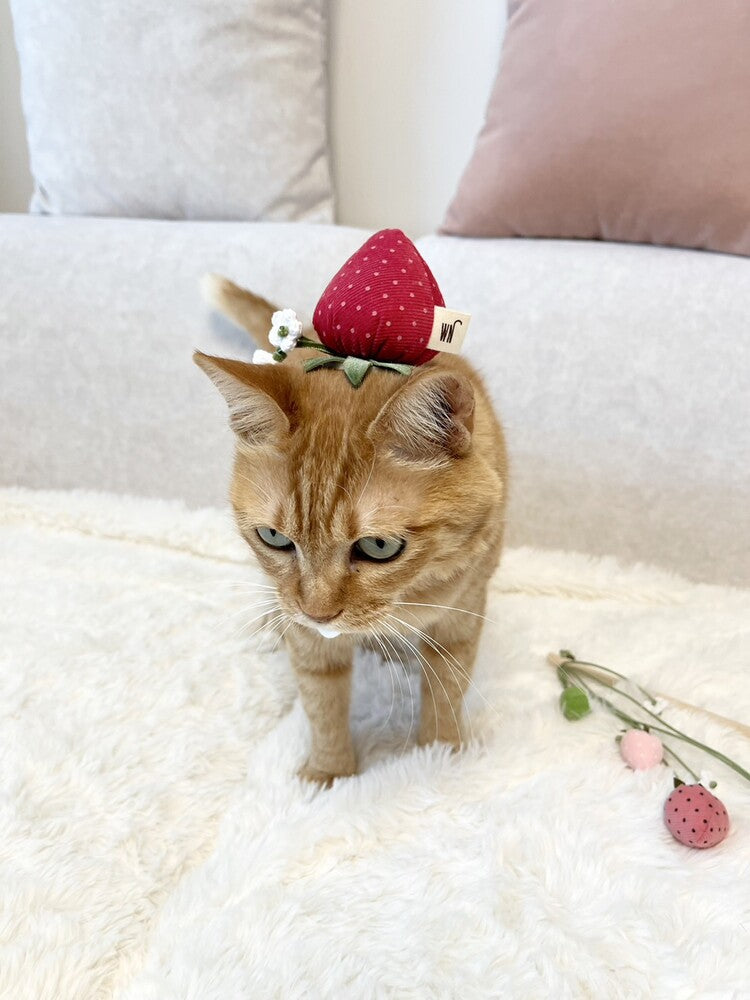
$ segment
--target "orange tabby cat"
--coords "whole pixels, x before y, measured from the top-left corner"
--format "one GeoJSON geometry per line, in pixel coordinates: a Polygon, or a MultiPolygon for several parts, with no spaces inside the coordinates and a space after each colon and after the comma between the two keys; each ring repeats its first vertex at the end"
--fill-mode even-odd
{"type": "MultiPolygon", "coordinates": [[[[460,747],[462,703],[478,645],[488,581],[501,553],[506,492],[506,455],[503,434],[480,377],[464,359],[443,353],[406,376],[375,368],[355,390],[340,370],[322,369],[305,374],[300,363],[313,353],[297,348],[282,365],[256,365],[195,353],[195,361],[215,383],[228,404],[237,447],[230,495],[238,527],[275,587],[291,660],[312,732],[311,752],[300,776],[322,783],[357,771],[349,724],[351,669],[355,644],[374,634],[388,643],[400,636],[421,647],[422,695],[418,739],[421,745],[438,739],[460,747]]],[[[203,286],[209,300],[266,346],[273,306],[226,280],[213,277],[203,286]]]]}

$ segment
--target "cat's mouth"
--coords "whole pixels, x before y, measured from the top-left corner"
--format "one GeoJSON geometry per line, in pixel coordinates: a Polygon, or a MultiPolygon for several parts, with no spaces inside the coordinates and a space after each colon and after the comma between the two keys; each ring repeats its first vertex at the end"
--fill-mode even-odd
{"type": "Polygon", "coordinates": [[[344,631],[341,611],[327,619],[321,621],[302,612],[297,616],[296,620],[308,628],[318,632],[322,637],[330,639],[338,637],[344,631]]]}
{"type": "Polygon", "coordinates": [[[325,638],[336,638],[341,634],[341,630],[332,625],[319,623],[314,626],[321,636],[325,638]]]}

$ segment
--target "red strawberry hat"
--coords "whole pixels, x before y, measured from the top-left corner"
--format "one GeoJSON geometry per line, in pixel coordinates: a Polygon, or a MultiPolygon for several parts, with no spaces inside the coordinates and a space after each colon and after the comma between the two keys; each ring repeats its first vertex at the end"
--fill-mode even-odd
{"type": "Polygon", "coordinates": [[[433,274],[410,239],[399,229],[387,229],[376,233],[350,258],[329,282],[314,311],[313,325],[322,343],[336,354],[386,362],[420,365],[434,357],[436,352],[426,347],[432,331],[435,306],[444,306],[444,300],[433,274]]]}

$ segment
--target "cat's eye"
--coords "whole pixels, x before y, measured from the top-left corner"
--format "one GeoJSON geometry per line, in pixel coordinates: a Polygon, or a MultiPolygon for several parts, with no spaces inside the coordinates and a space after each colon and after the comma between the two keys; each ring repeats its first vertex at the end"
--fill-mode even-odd
{"type": "Polygon", "coordinates": [[[368,536],[359,539],[355,544],[353,550],[355,556],[374,561],[384,562],[395,558],[402,552],[406,544],[403,539],[398,539],[368,536]]]}
{"type": "Polygon", "coordinates": [[[270,547],[282,550],[288,550],[294,547],[293,541],[279,531],[269,527],[264,526],[256,529],[257,534],[264,543],[270,547]]]}

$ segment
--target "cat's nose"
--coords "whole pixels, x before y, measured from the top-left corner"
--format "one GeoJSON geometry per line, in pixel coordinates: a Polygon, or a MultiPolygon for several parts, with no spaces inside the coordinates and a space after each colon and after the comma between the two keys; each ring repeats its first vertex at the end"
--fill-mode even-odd
{"type": "Polygon", "coordinates": [[[319,624],[325,624],[334,620],[340,614],[342,609],[340,609],[333,614],[325,616],[314,614],[302,608],[301,609],[304,614],[311,620],[319,624]]]}

